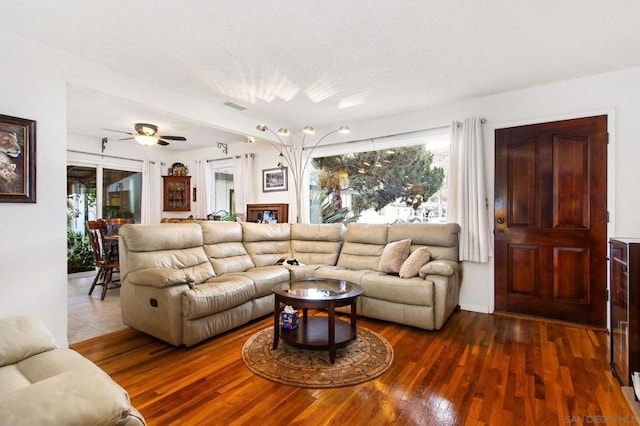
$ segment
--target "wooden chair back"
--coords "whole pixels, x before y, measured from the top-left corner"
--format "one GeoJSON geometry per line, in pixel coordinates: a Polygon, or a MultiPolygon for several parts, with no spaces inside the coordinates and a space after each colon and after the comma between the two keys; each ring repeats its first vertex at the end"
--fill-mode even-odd
{"type": "Polygon", "coordinates": [[[118,235],[118,230],[122,225],[131,223],[135,223],[135,218],[106,218],[101,220],[103,220],[107,223],[107,227],[105,235],[118,235]]]}
{"type": "Polygon", "coordinates": [[[105,236],[108,224],[105,220],[99,219],[94,221],[86,221],[86,227],[87,233],[94,255],[94,259],[96,263],[96,266],[101,266],[107,259],[107,247],[105,243],[105,236]]]}

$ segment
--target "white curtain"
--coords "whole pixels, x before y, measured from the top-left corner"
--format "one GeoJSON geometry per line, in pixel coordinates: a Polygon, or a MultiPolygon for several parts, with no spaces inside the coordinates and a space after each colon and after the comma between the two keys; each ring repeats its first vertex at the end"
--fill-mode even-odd
{"type": "Polygon", "coordinates": [[[483,154],[482,120],[478,118],[467,118],[463,123],[453,122],[451,129],[451,150],[450,161],[448,209],[447,220],[461,225],[459,260],[478,262],[488,262],[488,257],[492,255],[492,244],[489,228],[483,154]]]}
{"type": "Polygon", "coordinates": [[[254,166],[254,154],[242,154],[244,155],[235,156],[233,163],[233,175],[236,213],[246,215],[247,205],[255,202],[255,196],[254,189],[255,185],[254,166]]]}
{"type": "Polygon", "coordinates": [[[195,213],[197,218],[206,218],[209,213],[212,213],[212,209],[209,200],[211,177],[211,173],[210,168],[206,162],[198,160],[196,162],[194,187],[196,190],[196,209],[195,213]]]}
{"type": "Polygon", "coordinates": [[[141,223],[159,223],[161,219],[162,205],[161,170],[161,162],[144,160],[143,165],[142,194],[141,195],[141,223]]]}

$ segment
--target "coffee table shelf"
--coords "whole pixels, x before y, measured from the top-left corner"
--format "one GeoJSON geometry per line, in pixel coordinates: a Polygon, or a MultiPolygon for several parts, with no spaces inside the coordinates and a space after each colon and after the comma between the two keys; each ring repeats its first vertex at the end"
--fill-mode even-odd
{"type": "MultiPolygon", "coordinates": [[[[298,322],[298,327],[295,329],[288,329],[280,328],[280,337],[287,342],[296,346],[308,349],[329,349],[328,329],[329,325],[327,317],[319,316],[309,316],[306,321],[301,318],[298,322]]],[[[356,337],[355,332],[352,332],[351,324],[335,318],[335,342],[336,346],[346,343],[356,337]]]]}

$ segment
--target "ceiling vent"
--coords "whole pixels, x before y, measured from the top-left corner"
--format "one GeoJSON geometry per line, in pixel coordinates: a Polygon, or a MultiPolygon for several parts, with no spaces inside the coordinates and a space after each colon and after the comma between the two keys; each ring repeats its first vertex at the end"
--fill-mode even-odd
{"type": "Polygon", "coordinates": [[[224,105],[237,110],[242,111],[246,110],[247,108],[240,105],[236,104],[232,102],[225,102],[224,105]]]}

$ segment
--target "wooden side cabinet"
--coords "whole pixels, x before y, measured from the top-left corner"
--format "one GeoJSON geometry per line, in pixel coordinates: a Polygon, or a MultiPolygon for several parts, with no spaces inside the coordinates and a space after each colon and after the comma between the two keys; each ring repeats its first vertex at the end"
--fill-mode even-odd
{"type": "Polygon", "coordinates": [[[266,223],[288,223],[288,204],[247,204],[247,222],[266,223]]]}
{"type": "Polygon", "coordinates": [[[191,176],[163,176],[163,211],[190,211],[190,182],[191,176]]]}
{"type": "Polygon", "coordinates": [[[635,371],[640,371],[640,238],[610,238],[610,281],[609,312],[611,321],[610,340],[610,363],[612,372],[623,386],[632,386],[631,374],[635,371]]]}

